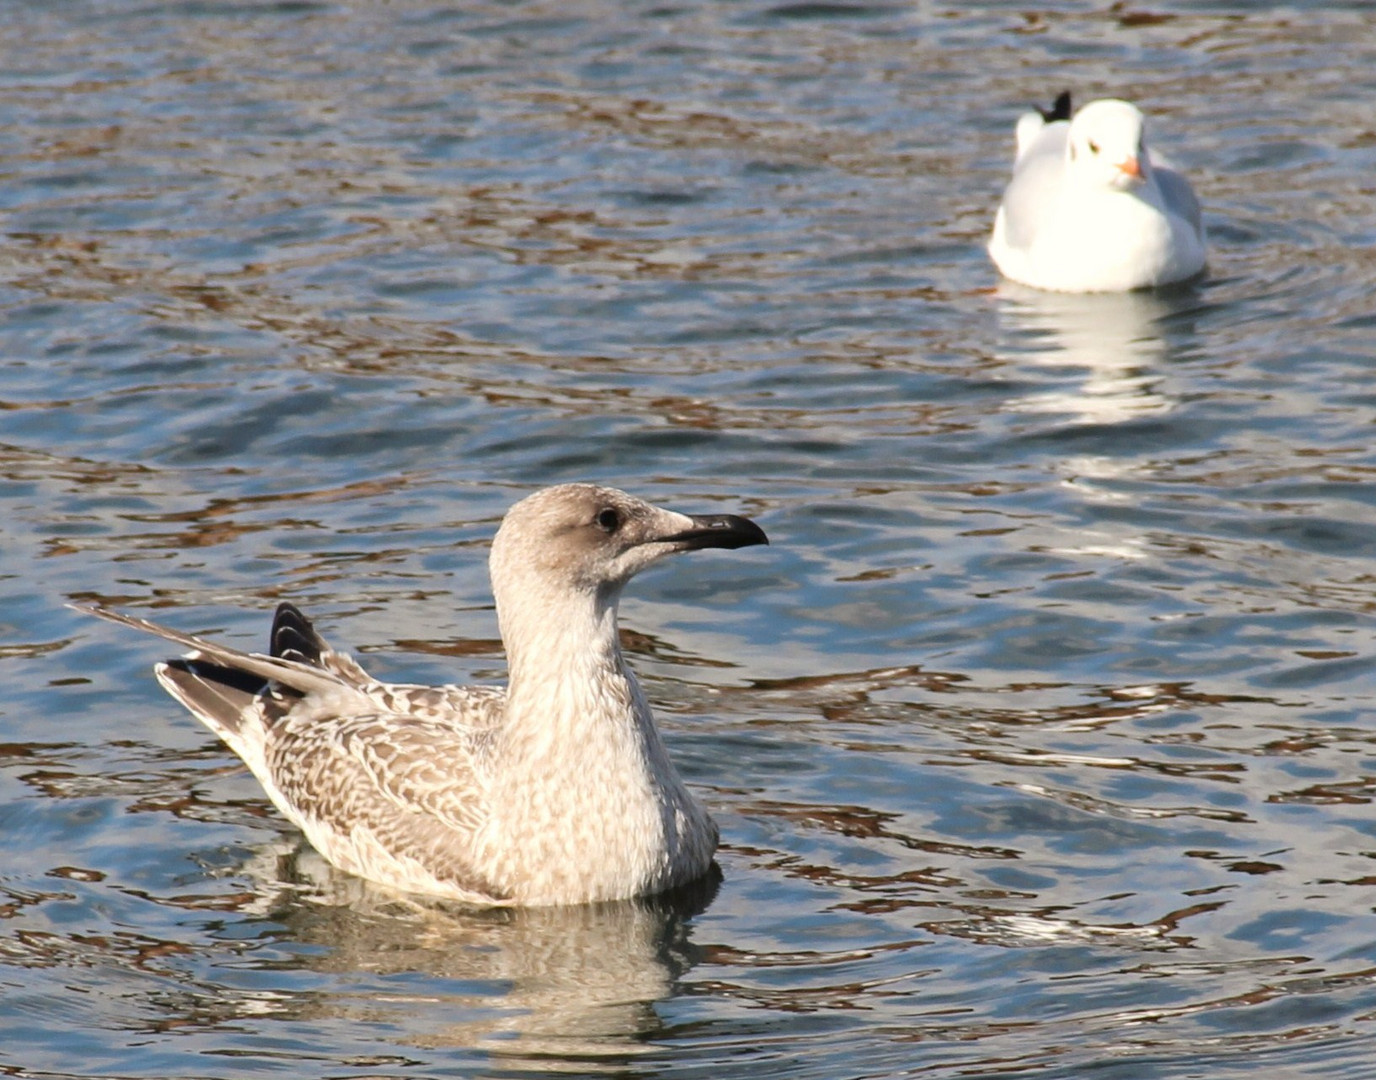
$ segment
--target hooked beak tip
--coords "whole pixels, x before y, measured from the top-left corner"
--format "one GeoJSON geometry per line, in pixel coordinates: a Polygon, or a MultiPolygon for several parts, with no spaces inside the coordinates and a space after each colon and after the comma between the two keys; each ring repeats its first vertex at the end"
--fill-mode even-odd
{"type": "Polygon", "coordinates": [[[692,517],[693,527],[669,539],[677,540],[689,549],[706,548],[736,549],[742,547],[769,543],[767,536],[761,528],[751,520],[735,515],[701,515],[692,517]]]}

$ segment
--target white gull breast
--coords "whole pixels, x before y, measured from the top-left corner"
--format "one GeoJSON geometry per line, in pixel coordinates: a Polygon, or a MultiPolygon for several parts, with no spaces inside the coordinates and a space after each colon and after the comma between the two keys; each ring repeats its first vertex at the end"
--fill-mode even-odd
{"type": "Polygon", "coordinates": [[[997,213],[987,250],[1003,276],[1036,288],[1072,292],[1113,292],[1168,285],[1198,276],[1205,268],[1205,233],[1198,201],[1188,180],[1160,157],[1148,152],[1143,114],[1129,102],[1112,99],[1093,101],[1071,117],[1069,94],[1061,94],[1052,110],[1025,114],[1017,122],[1014,170],[997,213]]]}
{"type": "Polygon", "coordinates": [[[245,761],[276,805],[335,866],[393,888],[479,904],[532,905],[578,903],[653,894],[693,881],[708,871],[718,839],[717,826],[679,778],[655,727],[649,706],[621,654],[616,612],[622,588],[633,575],[674,552],[767,544],[765,533],[750,520],[732,515],[690,516],[655,507],[616,489],[569,483],[539,491],[510,508],[493,543],[489,567],[509,669],[508,687],[387,685],[371,679],[352,658],[329,647],[299,610],[284,602],[276,612],[267,656],[240,652],[127,615],[84,604],[80,610],[172,640],[189,652],[154,668],[161,684],[245,761]]]}

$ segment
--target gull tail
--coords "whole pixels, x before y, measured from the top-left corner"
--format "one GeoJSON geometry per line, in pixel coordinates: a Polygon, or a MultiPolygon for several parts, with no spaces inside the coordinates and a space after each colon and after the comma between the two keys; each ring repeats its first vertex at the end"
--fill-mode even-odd
{"type": "Polygon", "coordinates": [[[234,667],[199,660],[177,659],[155,664],[154,673],[164,689],[237,751],[237,740],[242,739],[245,725],[254,722],[259,715],[268,720],[281,715],[291,707],[281,700],[282,693],[273,689],[274,683],[234,667]]]}
{"type": "Polygon", "coordinates": [[[338,690],[342,681],[339,673],[325,666],[326,659],[334,657],[307,617],[288,602],[278,607],[270,635],[270,655],[243,652],[139,618],[90,604],[70,604],[76,610],[164,638],[188,650],[183,657],[158,663],[153,670],[163,687],[242,756],[248,726],[270,725],[308,693],[338,690]]]}

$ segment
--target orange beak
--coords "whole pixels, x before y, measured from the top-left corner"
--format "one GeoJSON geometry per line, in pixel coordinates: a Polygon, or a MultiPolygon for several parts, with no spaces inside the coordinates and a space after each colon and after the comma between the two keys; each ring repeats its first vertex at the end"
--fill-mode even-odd
{"type": "Polygon", "coordinates": [[[1134,156],[1129,156],[1119,163],[1117,167],[1121,172],[1127,176],[1140,179],[1143,176],[1138,158],[1134,156]]]}

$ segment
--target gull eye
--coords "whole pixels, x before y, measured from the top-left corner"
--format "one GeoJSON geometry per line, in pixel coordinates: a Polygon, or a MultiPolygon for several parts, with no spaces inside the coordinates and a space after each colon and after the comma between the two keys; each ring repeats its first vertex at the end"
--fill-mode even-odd
{"type": "Polygon", "coordinates": [[[1087,145],[1090,152],[1097,155],[1100,151],[1099,145],[1094,140],[1090,140],[1087,145]]]}
{"type": "Polygon", "coordinates": [[[615,533],[620,526],[622,521],[621,515],[615,508],[605,507],[598,512],[595,518],[595,523],[598,528],[609,534],[615,533]]]}

